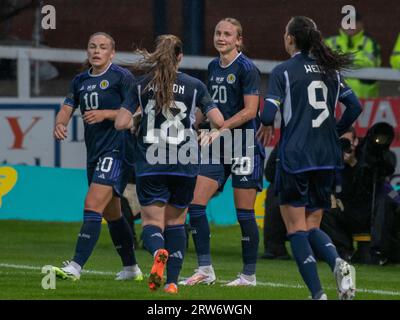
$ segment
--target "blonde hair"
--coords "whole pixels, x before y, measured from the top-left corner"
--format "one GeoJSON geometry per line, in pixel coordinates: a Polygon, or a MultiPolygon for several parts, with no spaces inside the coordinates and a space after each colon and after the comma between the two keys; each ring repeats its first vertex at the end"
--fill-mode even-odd
{"type": "Polygon", "coordinates": [[[235,18],[230,17],[226,17],[226,18],[220,20],[218,23],[225,21],[230,23],[236,27],[237,33],[237,37],[239,41],[240,39],[240,44],[236,47],[239,52],[244,50],[243,40],[243,29],[241,23],[235,18]]]}
{"type": "Polygon", "coordinates": [[[166,35],[157,36],[155,50],[151,53],[144,49],[134,51],[138,54],[142,56],[138,63],[134,65],[134,70],[139,71],[145,71],[151,73],[151,79],[144,91],[147,91],[152,88],[153,89],[156,103],[156,112],[159,112],[163,108],[169,108],[174,100],[173,86],[177,77],[177,69],[179,62],[178,58],[182,51],[182,41],[175,35],[168,34],[166,35]]]}

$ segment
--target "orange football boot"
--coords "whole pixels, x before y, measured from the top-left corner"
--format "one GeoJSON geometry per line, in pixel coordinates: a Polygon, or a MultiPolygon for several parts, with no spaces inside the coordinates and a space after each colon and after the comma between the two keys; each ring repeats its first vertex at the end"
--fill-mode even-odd
{"type": "Polygon", "coordinates": [[[178,292],[178,288],[176,284],[174,283],[168,283],[170,284],[166,284],[164,288],[164,292],[172,294],[177,294],[178,292]]]}
{"type": "Polygon", "coordinates": [[[155,255],[153,264],[151,270],[148,283],[150,290],[156,290],[161,286],[163,278],[163,276],[165,268],[168,258],[168,251],[164,249],[159,249],[156,255],[155,255]]]}

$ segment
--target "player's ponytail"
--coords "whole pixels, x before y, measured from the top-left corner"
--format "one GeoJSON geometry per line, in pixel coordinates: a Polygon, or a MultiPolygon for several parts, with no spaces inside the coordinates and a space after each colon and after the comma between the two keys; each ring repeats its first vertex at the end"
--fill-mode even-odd
{"type": "Polygon", "coordinates": [[[174,100],[173,86],[175,83],[177,76],[177,70],[179,62],[179,56],[182,52],[182,43],[179,38],[173,35],[162,35],[156,38],[156,48],[153,53],[149,53],[145,50],[137,50],[135,51],[143,57],[135,67],[133,68],[137,70],[143,70],[146,66],[152,77],[145,90],[153,90],[156,103],[156,112],[160,111],[163,108],[169,108],[174,100]]]}
{"type": "Polygon", "coordinates": [[[321,66],[326,73],[331,74],[336,70],[339,71],[352,68],[352,61],[351,54],[346,54],[339,52],[333,51],[325,45],[321,33],[312,19],[302,16],[297,16],[292,18],[288,25],[288,34],[292,35],[295,39],[296,47],[305,53],[310,53],[315,57],[317,64],[321,66]]]}

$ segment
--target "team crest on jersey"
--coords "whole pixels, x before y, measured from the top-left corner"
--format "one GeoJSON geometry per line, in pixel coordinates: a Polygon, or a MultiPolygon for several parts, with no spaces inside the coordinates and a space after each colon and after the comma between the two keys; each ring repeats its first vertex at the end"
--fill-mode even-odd
{"type": "Polygon", "coordinates": [[[234,74],[229,74],[227,77],[227,81],[229,84],[233,84],[236,80],[236,78],[234,74]]]}
{"type": "Polygon", "coordinates": [[[109,86],[109,82],[106,80],[102,80],[100,83],[100,88],[104,90],[108,88],[109,86]]]}

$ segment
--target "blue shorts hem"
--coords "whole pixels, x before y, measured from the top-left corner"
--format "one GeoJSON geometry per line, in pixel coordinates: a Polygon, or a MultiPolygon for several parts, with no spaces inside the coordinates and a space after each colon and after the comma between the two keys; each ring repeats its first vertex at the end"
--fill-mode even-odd
{"type": "Polygon", "coordinates": [[[169,203],[167,199],[159,198],[155,198],[153,199],[152,199],[146,202],[142,202],[139,200],[140,205],[143,206],[147,206],[153,204],[157,202],[161,202],[165,204],[169,203]]]}
{"type": "Polygon", "coordinates": [[[184,206],[172,203],[167,203],[170,205],[179,209],[183,209],[188,208],[190,204],[184,206]]]}

